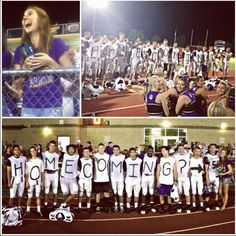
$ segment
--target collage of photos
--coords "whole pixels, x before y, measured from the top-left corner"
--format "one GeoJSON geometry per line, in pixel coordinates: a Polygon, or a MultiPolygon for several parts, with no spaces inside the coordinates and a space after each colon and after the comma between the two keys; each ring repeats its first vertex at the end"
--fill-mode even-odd
{"type": "Polygon", "coordinates": [[[165,234],[235,234],[235,1],[147,1],[103,0],[57,1],[53,0],[39,1],[1,1],[2,58],[1,63],[1,164],[1,235],[72,235],[91,234],[96,235],[165,234]]]}

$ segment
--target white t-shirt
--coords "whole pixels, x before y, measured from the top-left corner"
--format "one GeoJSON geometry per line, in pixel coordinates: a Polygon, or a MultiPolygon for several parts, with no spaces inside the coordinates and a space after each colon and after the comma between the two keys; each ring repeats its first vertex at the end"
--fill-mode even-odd
{"type": "Polygon", "coordinates": [[[79,179],[92,179],[93,177],[93,160],[91,158],[87,159],[86,160],[83,156],[80,160],[79,158],[79,179]]]}
{"type": "Polygon", "coordinates": [[[93,162],[95,163],[94,182],[109,182],[109,155],[107,153],[99,154],[101,153],[97,153],[93,155],[97,158],[97,161],[93,162]]]}
{"type": "Polygon", "coordinates": [[[126,157],[122,154],[121,154],[117,156],[116,156],[113,154],[110,158],[110,175],[112,179],[121,180],[125,179],[124,178],[124,170],[123,166],[125,158],[126,157]]]}
{"type": "Polygon", "coordinates": [[[13,180],[14,178],[14,184],[17,184],[22,182],[24,178],[25,172],[25,168],[26,158],[25,156],[21,156],[18,158],[14,157],[16,156],[11,156],[8,160],[10,161],[11,165],[11,175],[13,180]]]}
{"type": "Polygon", "coordinates": [[[201,157],[197,158],[191,157],[190,160],[190,164],[191,176],[202,176],[203,170],[204,168],[203,163],[203,158],[201,157]],[[200,170],[201,168],[202,170],[200,170]],[[193,168],[195,169],[192,169],[193,168]]]}
{"type": "Polygon", "coordinates": [[[26,164],[26,173],[28,176],[28,180],[30,185],[39,185],[41,182],[41,173],[44,172],[44,167],[42,159],[41,159],[37,157],[36,158],[32,158],[27,161],[26,164]]]}
{"type": "Polygon", "coordinates": [[[175,159],[173,157],[169,156],[170,157],[161,157],[160,162],[160,175],[159,180],[160,184],[171,185],[174,183],[173,169],[175,164],[175,159]]]}
{"type": "Polygon", "coordinates": [[[67,153],[65,154],[64,154],[62,166],[61,171],[61,176],[63,176],[65,178],[73,178],[77,177],[78,172],[77,167],[78,167],[78,163],[79,155],[77,154],[72,155],[72,156],[67,153]]]}
{"type": "Polygon", "coordinates": [[[126,159],[125,158],[126,168],[126,174],[125,183],[134,184],[140,183],[141,181],[141,168],[142,160],[138,157],[134,160],[130,159],[132,158],[130,157],[126,159]]]}
{"type": "Polygon", "coordinates": [[[156,167],[157,157],[155,156],[150,157],[146,154],[145,153],[143,160],[143,162],[142,167],[143,165],[142,172],[142,177],[149,176],[155,176],[155,172],[154,172],[156,167]]]}
{"type": "Polygon", "coordinates": [[[56,152],[52,153],[51,153],[47,151],[43,153],[44,167],[45,170],[51,170],[53,171],[58,170],[58,166],[59,156],[56,152]]]}
{"type": "Polygon", "coordinates": [[[179,155],[181,154],[177,153],[174,155],[176,162],[177,172],[179,177],[188,177],[189,173],[190,154],[188,153],[183,154],[185,155],[179,155]]]}

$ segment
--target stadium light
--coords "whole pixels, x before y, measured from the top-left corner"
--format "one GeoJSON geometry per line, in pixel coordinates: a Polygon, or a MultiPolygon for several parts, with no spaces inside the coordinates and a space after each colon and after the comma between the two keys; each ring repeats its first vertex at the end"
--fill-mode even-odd
{"type": "Polygon", "coordinates": [[[93,8],[97,9],[101,9],[106,8],[108,4],[108,0],[87,0],[88,5],[93,8]]]}
{"type": "Polygon", "coordinates": [[[169,121],[165,120],[164,122],[163,120],[162,126],[165,128],[169,128],[171,124],[169,121]]]}
{"type": "Polygon", "coordinates": [[[52,129],[48,127],[44,127],[43,130],[43,135],[47,137],[48,136],[52,134],[52,129]]]}
{"type": "Polygon", "coordinates": [[[94,34],[95,29],[96,15],[96,10],[98,9],[102,9],[106,8],[108,4],[108,0],[87,0],[87,4],[93,9],[93,17],[92,32],[93,36],[94,34]]]}
{"type": "Polygon", "coordinates": [[[221,123],[221,126],[220,126],[222,130],[225,130],[227,128],[227,124],[225,123],[221,123]]]}

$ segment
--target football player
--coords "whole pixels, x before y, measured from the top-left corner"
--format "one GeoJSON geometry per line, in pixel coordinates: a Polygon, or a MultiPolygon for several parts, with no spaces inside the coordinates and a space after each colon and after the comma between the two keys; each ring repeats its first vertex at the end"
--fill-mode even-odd
{"type": "MultiPolygon", "coordinates": [[[[217,148],[216,144],[210,144],[208,147],[208,152],[205,157],[204,159],[204,163],[206,176],[206,182],[207,186],[212,185],[213,187],[213,191],[215,194],[215,200],[214,205],[216,210],[220,210],[219,204],[218,202],[219,182],[219,177],[218,173],[217,168],[216,168],[220,161],[219,156],[217,153],[217,148]]],[[[211,209],[209,205],[209,203],[210,197],[206,197],[205,202],[205,209],[206,211],[210,211],[211,209]]]]}
{"type": "Polygon", "coordinates": [[[111,211],[110,207],[109,196],[110,198],[109,191],[109,156],[108,154],[103,151],[105,151],[105,147],[103,143],[98,144],[98,152],[94,154],[93,158],[95,159],[94,164],[95,168],[94,169],[94,189],[96,196],[96,205],[97,203],[96,211],[98,214],[101,210],[100,205],[101,197],[101,193],[104,193],[105,205],[105,210],[109,212],[111,211]]]}
{"type": "Polygon", "coordinates": [[[124,170],[125,166],[124,163],[125,157],[124,155],[120,153],[120,148],[118,145],[114,145],[113,148],[113,153],[110,158],[110,175],[113,192],[115,201],[114,200],[115,204],[114,211],[117,212],[118,210],[118,201],[119,203],[120,212],[124,212],[124,200],[123,196],[124,184],[124,170]]]}
{"type": "Polygon", "coordinates": [[[230,65],[230,58],[232,57],[233,53],[231,52],[231,48],[229,47],[227,47],[225,52],[222,53],[223,59],[223,76],[225,80],[227,76],[229,71],[230,65]]]}
{"type": "Polygon", "coordinates": [[[115,48],[116,53],[115,64],[116,65],[115,72],[119,72],[119,76],[123,77],[123,78],[125,77],[124,73],[125,69],[125,63],[127,48],[127,43],[125,39],[125,34],[124,32],[120,32],[119,35],[119,39],[116,41],[114,46],[115,48]]]}
{"type": "Polygon", "coordinates": [[[30,152],[30,158],[26,163],[26,187],[28,190],[28,194],[27,205],[26,214],[30,214],[31,200],[33,196],[34,188],[35,190],[36,201],[37,209],[37,213],[41,216],[42,216],[41,209],[41,201],[40,196],[41,188],[43,187],[44,179],[44,167],[43,162],[41,158],[37,157],[37,151],[35,146],[31,146],[29,150],[30,152]]]}
{"type": "Polygon", "coordinates": [[[126,198],[126,206],[129,213],[131,198],[134,191],[134,208],[138,209],[139,192],[140,194],[141,186],[141,182],[142,160],[138,157],[137,156],[136,149],[134,148],[130,148],[129,151],[129,156],[126,160],[125,158],[126,168],[125,187],[127,195],[126,198]]]}
{"type": "Polygon", "coordinates": [[[78,207],[81,208],[82,208],[82,197],[84,193],[84,191],[86,192],[87,202],[87,209],[90,209],[91,207],[91,198],[92,188],[93,168],[93,160],[91,157],[92,154],[91,153],[89,149],[89,147],[85,147],[84,149],[83,147],[83,153],[82,158],[79,159],[78,163],[79,179],[78,184],[79,182],[79,202],[78,207]]]}
{"type": "Polygon", "coordinates": [[[164,207],[165,201],[164,197],[167,196],[168,198],[168,209],[170,213],[174,213],[172,206],[172,202],[170,196],[171,191],[173,186],[173,184],[177,185],[177,176],[176,163],[174,157],[170,156],[169,152],[170,150],[169,146],[162,146],[161,149],[161,157],[159,162],[157,166],[157,170],[156,174],[157,182],[158,192],[160,196],[160,207],[159,212],[162,213],[164,212],[164,207]]]}
{"type": "Polygon", "coordinates": [[[191,63],[191,57],[192,55],[190,51],[190,46],[186,46],[184,51],[183,66],[184,64],[185,74],[186,72],[189,76],[190,75],[191,63]]]}
{"type": "Polygon", "coordinates": [[[9,157],[7,163],[7,173],[8,187],[10,190],[10,192],[9,207],[13,206],[14,202],[14,200],[17,196],[18,203],[18,207],[21,207],[21,200],[23,195],[25,184],[25,169],[26,157],[21,154],[20,146],[16,144],[15,144],[12,149],[13,149],[13,156],[9,157]]]}
{"type": "Polygon", "coordinates": [[[196,195],[197,193],[199,197],[200,207],[203,208],[203,196],[202,198],[203,190],[203,172],[204,168],[203,163],[203,159],[201,155],[202,153],[201,148],[198,146],[196,146],[193,150],[193,154],[194,154],[190,159],[191,180],[192,198],[192,205],[195,210],[196,206],[196,195]]]}
{"type": "MultiPolygon", "coordinates": [[[[190,193],[190,181],[189,176],[190,166],[189,168],[190,160],[190,155],[185,149],[184,144],[180,143],[177,148],[177,153],[175,153],[174,157],[176,161],[177,170],[178,178],[178,189],[180,197],[183,193],[184,193],[187,206],[187,213],[191,213],[190,206],[191,202],[190,193]]],[[[177,211],[179,213],[183,211],[182,206],[181,197],[180,200],[177,211]]]]}
{"type": "Polygon", "coordinates": [[[78,169],[77,171],[79,155],[77,154],[76,153],[76,145],[71,144],[66,147],[66,150],[68,152],[64,154],[61,171],[60,176],[60,184],[62,192],[64,196],[64,203],[61,204],[61,207],[70,209],[69,208],[68,203],[76,197],[77,197],[78,193],[78,185],[77,181],[78,169]]]}
{"type": "Polygon", "coordinates": [[[157,158],[154,154],[154,151],[152,146],[149,146],[148,145],[146,154],[144,156],[142,164],[142,178],[141,182],[142,192],[142,205],[141,214],[146,214],[145,206],[147,193],[149,193],[150,197],[150,204],[151,210],[152,212],[156,212],[156,210],[154,206],[154,186],[156,170],[157,158]]]}
{"type": "Polygon", "coordinates": [[[52,185],[53,196],[54,194],[54,199],[53,206],[56,206],[57,204],[58,183],[59,176],[58,172],[59,166],[58,164],[59,160],[59,156],[57,152],[56,151],[56,146],[57,144],[55,140],[51,140],[48,144],[48,150],[43,153],[44,168],[45,176],[44,183],[45,193],[44,206],[46,207],[48,206],[49,194],[50,188],[52,185]]]}

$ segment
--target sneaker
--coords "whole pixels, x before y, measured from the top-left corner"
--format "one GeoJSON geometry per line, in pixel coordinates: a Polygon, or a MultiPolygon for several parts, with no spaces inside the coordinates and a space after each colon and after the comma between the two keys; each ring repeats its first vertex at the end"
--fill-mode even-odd
{"type": "Polygon", "coordinates": [[[156,213],[157,211],[155,207],[151,207],[151,212],[156,213]]]}
{"type": "Polygon", "coordinates": [[[177,213],[181,213],[182,212],[182,208],[177,208],[177,213]]]}
{"type": "Polygon", "coordinates": [[[220,205],[219,201],[216,201],[215,204],[215,210],[219,211],[220,209],[220,205]]]}
{"type": "Polygon", "coordinates": [[[186,209],[186,213],[189,213],[187,214],[191,213],[191,206],[189,205],[187,205],[186,209]]]}
{"type": "Polygon", "coordinates": [[[205,211],[209,212],[211,210],[209,209],[211,208],[207,207],[206,206],[205,211]]]}
{"type": "Polygon", "coordinates": [[[96,213],[100,213],[101,212],[101,208],[99,207],[100,206],[96,207],[96,213]]]}
{"type": "Polygon", "coordinates": [[[145,215],[146,214],[146,210],[144,209],[143,208],[140,212],[140,214],[145,215]]]}

